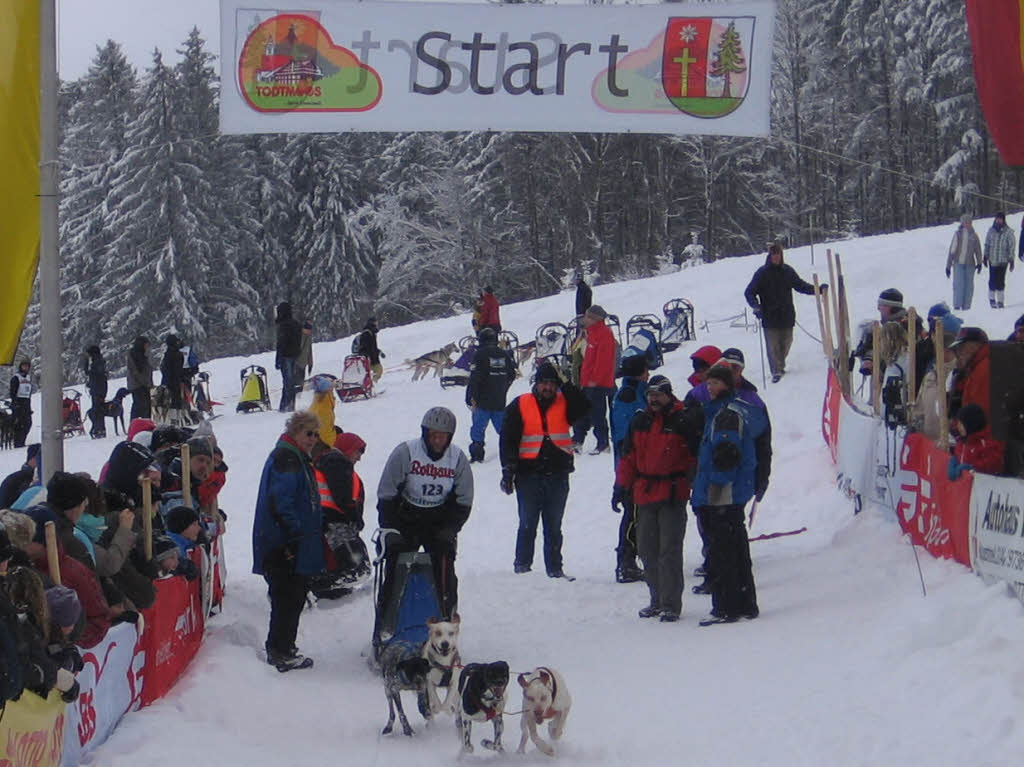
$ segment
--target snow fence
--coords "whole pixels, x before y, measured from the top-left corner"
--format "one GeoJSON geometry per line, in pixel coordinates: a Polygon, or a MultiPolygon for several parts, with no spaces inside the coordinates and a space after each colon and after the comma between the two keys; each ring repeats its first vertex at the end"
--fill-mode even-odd
{"type": "Polygon", "coordinates": [[[823,408],[822,433],[837,469],[837,484],[859,511],[865,504],[873,504],[892,514],[914,544],[924,547],[935,557],[952,559],[969,567],[986,579],[1006,581],[1024,600],[1024,481],[965,471],[958,480],[947,479],[948,453],[921,434],[887,428],[882,420],[857,408],[843,393],[835,371],[830,368],[823,408]]]}
{"type": "Polygon", "coordinates": [[[211,611],[222,603],[226,571],[219,537],[212,542],[209,554],[200,546],[190,553],[200,572],[200,577],[190,582],[179,575],[155,581],[156,599],[151,607],[143,611],[139,626],[126,623],[114,625],[97,646],[81,652],[85,668],[75,676],[81,688],[77,701],[66,705],[54,689],[46,700],[26,690],[18,701],[8,703],[0,720],[0,767],[71,767],[80,763],[86,754],[104,742],[126,713],[150,704],[169,692],[199,650],[211,611]]]}

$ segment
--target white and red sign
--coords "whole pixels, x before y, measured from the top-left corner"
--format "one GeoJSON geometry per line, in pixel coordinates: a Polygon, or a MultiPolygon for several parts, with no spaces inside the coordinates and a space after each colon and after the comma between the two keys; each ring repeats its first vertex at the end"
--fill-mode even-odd
{"type": "Polygon", "coordinates": [[[970,563],[972,568],[985,578],[1002,580],[1011,584],[1020,596],[1024,597],[1024,484],[1018,479],[975,474],[970,501],[970,563]]]}

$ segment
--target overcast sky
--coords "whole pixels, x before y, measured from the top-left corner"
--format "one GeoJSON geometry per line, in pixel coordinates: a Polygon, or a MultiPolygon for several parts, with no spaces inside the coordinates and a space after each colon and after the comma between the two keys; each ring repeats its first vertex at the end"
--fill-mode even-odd
{"type": "Polygon", "coordinates": [[[141,75],[150,64],[154,48],[160,49],[167,64],[177,61],[176,49],[181,46],[193,26],[198,26],[212,53],[219,54],[219,0],[59,0],[59,72],[62,79],[75,79],[85,74],[98,46],[103,46],[108,39],[118,42],[141,75]]]}

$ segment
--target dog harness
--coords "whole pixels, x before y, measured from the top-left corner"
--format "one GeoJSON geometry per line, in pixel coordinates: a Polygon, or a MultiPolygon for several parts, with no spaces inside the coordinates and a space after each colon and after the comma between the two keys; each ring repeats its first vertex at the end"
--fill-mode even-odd
{"type": "Polygon", "coordinates": [[[557,447],[566,451],[571,450],[572,442],[567,415],[567,404],[563,394],[558,392],[553,403],[542,413],[537,400],[533,393],[521,395],[518,399],[519,410],[523,425],[523,429],[519,447],[519,459],[524,460],[533,460],[538,457],[545,438],[549,439],[557,447]]]}
{"type": "Polygon", "coordinates": [[[482,664],[468,664],[459,679],[459,692],[462,697],[464,711],[471,716],[479,712],[484,713],[486,720],[491,720],[498,715],[498,705],[502,700],[504,688],[497,688],[499,692],[497,694],[493,691],[495,688],[485,687],[483,693],[478,693],[467,685],[471,678],[477,673],[484,674],[484,668],[482,664]],[[467,674],[466,670],[472,672],[467,674]]]}
{"type": "MultiPolygon", "coordinates": [[[[557,693],[557,681],[553,672],[548,667],[538,667],[538,670],[542,672],[546,672],[551,680],[551,693],[552,705],[556,699],[557,693]]],[[[545,719],[553,718],[556,714],[555,710],[551,706],[544,712],[543,717],[545,719]]]]}
{"type": "Polygon", "coordinates": [[[450,687],[453,673],[453,667],[443,665],[432,659],[430,659],[431,667],[442,672],[442,677],[437,686],[450,687]]]}

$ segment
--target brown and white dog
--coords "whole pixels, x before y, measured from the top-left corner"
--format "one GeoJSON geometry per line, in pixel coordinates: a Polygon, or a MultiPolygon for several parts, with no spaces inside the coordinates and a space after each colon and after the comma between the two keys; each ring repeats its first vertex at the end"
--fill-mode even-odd
{"type": "Polygon", "coordinates": [[[523,689],[523,701],[521,723],[522,734],[517,753],[525,753],[527,738],[531,739],[540,751],[549,756],[554,756],[555,750],[552,744],[544,740],[538,733],[538,727],[548,720],[548,735],[553,740],[560,740],[572,702],[566,683],[559,673],[547,667],[537,667],[531,672],[518,675],[518,683],[523,689]]]}
{"type": "Polygon", "coordinates": [[[460,669],[456,682],[458,697],[456,703],[456,724],[461,742],[460,756],[471,753],[474,749],[471,740],[471,728],[474,721],[492,721],[494,730],[494,738],[481,740],[483,748],[499,752],[504,752],[502,743],[505,694],[509,678],[508,664],[502,660],[490,663],[470,663],[460,669]]]}
{"type": "Polygon", "coordinates": [[[450,343],[440,349],[434,350],[411,360],[406,360],[406,364],[413,369],[412,381],[417,381],[433,370],[435,378],[440,376],[443,369],[452,364],[451,354],[458,349],[458,344],[450,343]]]}
{"type": "Polygon", "coordinates": [[[421,694],[426,698],[427,709],[433,714],[442,712],[453,713],[456,685],[452,683],[453,673],[460,665],[460,656],[458,650],[458,642],[461,618],[457,613],[449,620],[438,620],[432,617],[428,621],[428,637],[423,646],[422,657],[429,662],[430,668],[425,689],[421,694]],[[446,687],[446,695],[443,704],[438,694],[438,687],[446,687]]]}

